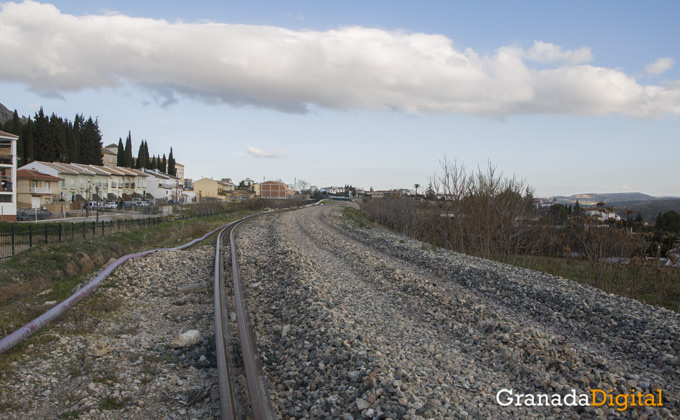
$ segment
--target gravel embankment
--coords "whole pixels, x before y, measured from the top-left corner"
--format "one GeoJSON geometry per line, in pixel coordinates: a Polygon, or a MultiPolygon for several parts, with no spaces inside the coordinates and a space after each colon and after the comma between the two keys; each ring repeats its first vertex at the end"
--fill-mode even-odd
{"type": "Polygon", "coordinates": [[[119,268],[94,294],[95,305],[84,301],[63,319],[48,327],[44,334],[52,337],[48,344],[30,346],[22,360],[13,363],[11,371],[2,373],[0,402],[0,419],[43,419],[66,418],[95,419],[147,419],[219,418],[219,409],[214,356],[212,290],[212,268],[215,247],[207,246],[189,251],[162,251],[144,258],[131,260],[119,268]],[[177,335],[197,329],[201,337],[194,345],[176,348],[172,344],[177,335]],[[87,314],[76,315],[87,307],[87,314]]]}
{"type": "Polygon", "coordinates": [[[343,225],[339,205],[329,205],[260,219],[240,234],[243,274],[250,282],[250,295],[266,370],[270,378],[272,397],[281,418],[612,418],[674,418],[679,413],[680,369],[680,317],[674,313],[611,295],[552,276],[431,248],[411,239],[378,229],[358,229],[343,225]],[[636,407],[621,411],[608,407],[500,407],[496,402],[496,393],[505,388],[521,394],[590,394],[591,387],[619,393],[663,391],[663,407],[636,407]]]}

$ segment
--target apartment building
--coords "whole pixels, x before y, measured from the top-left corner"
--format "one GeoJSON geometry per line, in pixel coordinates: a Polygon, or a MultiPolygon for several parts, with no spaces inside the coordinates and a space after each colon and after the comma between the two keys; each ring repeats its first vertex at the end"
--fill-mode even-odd
{"type": "Polygon", "coordinates": [[[0,221],[12,221],[16,220],[17,208],[17,194],[16,187],[17,183],[16,174],[17,170],[16,147],[18,136],[0,130],[0,221]]]}

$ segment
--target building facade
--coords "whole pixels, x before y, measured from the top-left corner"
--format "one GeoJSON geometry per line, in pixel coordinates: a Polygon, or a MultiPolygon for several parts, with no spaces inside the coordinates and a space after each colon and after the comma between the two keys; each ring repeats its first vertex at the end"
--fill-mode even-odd
{"type": "Polygon", "coordinates": [[[259,195],[261,198],[284,199],[288,198],[294,195],[294,191],[287,185],[283,182],[279,181],[268,181],[258,184],[260,186],[255,190],[259,190],[259,195]]]}
{"type": "Polygon", "coordinates": [[[16,176],[17,168],[17,155],[16,148],[18,136],[1,131],[0,132],[0,221],[15,221],[17,212],[17,180],[16,176]]]}
{"type": "Polygon", "coordinates": [[[47,208],[57,202],[59,184],[62,180],[61,178],[40,172],[40,171],[28,169],[19,169],[17,172],[17,207],[34,209],[39,208],[47,208]]]}

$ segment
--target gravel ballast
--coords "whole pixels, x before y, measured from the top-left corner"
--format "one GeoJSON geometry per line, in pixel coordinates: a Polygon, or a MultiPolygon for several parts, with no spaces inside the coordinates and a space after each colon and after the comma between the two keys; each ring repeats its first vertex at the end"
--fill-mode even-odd
{"type": "MultiPolygon", "coordinates": [[[[557,277],[442,250],[381,229],[354,227],[342,217],[342,209],[349,204],[332,203],[289,212],[268,214],[249,222],[237,232],[243,282],[277,418],[347,419],[494,418],[678,418],[680,410],[680,315],[557,277]],[[495,397],[504,388],[516,394],[590,394],[593,388],[614,394],[654,393],[661,388],[663,407],[631,407],[533,406],[500,406],[495,397]]],[[[44,344],[36,344],[1,377],[0,418],[220,418],[214,357],[212,293],[213,245],[182,251],[164,251],[125,263],[93,296],[99,302],[114,302],[110,315],[100,316],[95,324],[69,315],[43,333],[54,336],[44,344]]]]}
{"type": "Polygon", "coordinates": [[[680,323],[679,315],[546,274],[436,249],[414,240],[380,229],[362,229],[349,226],[343,220],[339,203],[262,218],[240,234],[243,275],[250,280],[249,296],[253,299],[254,316],[272,392],[281,418],[613,418],[672,418],[678,414],[680,323]],[[549,406],[500,406],[495,399],[501,389],[511,389],[516,394],[589,394],[594,387],[615,394],[641,391],[645,394],[663,390],[663,407],[634,407],[621,412],[614,407],[549,406]]]}

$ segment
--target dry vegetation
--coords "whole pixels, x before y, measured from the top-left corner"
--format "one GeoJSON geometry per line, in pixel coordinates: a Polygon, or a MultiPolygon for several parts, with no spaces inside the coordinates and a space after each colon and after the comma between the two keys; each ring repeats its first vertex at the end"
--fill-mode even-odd
{"type": "Polygon", "coordinates": [[[562,220],[550,212],[538,209],[534,201],[532,188],[524,181],[505,177],[491,165],[469,172],[460,163],[443,158],[439,172],[432,176],[424,199],[392,198],[368,200],[362,207],[370,221],[433,245],[463,253],[531,268],[570,278],[608,291],[680,311],[680,269],[659,266],[656,261],[646,258],[651,236],[642,232],[632,232],[628,229],[583,216],[562,220]]]}

